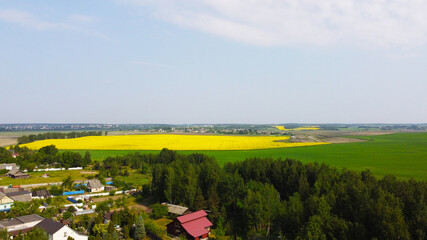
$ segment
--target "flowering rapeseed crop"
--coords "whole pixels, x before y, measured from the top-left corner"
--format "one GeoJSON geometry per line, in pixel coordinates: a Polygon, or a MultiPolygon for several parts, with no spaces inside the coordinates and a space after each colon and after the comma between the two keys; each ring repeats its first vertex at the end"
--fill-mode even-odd
{"type": "Polygon", "coordinates": [[[43,140],[21,145],[33,149],[38,149],[45,146],[53,144],[59,149],[76,149],[109,150],[159,150],[166,148],[177,150],[240,150],[263,149],[291,147],[317,145],[326,143],[309,142],[299,143],[294,143],[288,142],[289,137],[285,136],[281,137],[261,136],[229,136],[207,135],[181,135],[164,134],[160,135],[132,135],[110,136],[93,136],[70,139],[53,139],[43,140]]]}

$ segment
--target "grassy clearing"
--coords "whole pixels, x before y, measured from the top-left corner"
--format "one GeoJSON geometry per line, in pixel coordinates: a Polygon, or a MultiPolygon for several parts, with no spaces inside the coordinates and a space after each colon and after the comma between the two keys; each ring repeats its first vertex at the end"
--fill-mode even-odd
{"type": "Polygon", "coordinates": [[[139,186],[149,183],[151,176],[150,176],[146,174],[142,174],[135,171],[131,171],[130,173],[129,171],[129,176],[116,176],[115,179],[121,181],[123,181],[128,183],[132,183],[139,186]]]}
{"type": "MultiPolygon", "coordinates": [[[[427,133],[398,133],[378,136],[356,136],[369,141],[360,142],[301,147],[258,150],[224,151],[178,151],[184,153],[200,152],[215,157],[220,164],[223,165],[228,162],[240,161],[252,157],[290,158],[305,162],[314,162],[325,163],[340,168],[345,168],[359,171],[369,169],[376,175],[380,177],[389,174],[393,174],[400,178],[411,178],[427,180],[427,133]]],[[[101,160],[108,156],[124,155],[130,153],[136,152],[147,153],[157,153],[160,151],[135,151],[89,150],[94,160],[101,160]]],[[[87,150],[80,150],[79,152],[83,153],[87,150]]]]}
{"type": "Polygon", "coordinates": [[[0,181],[0,186],[6,186],[10,184],[15,185],[21,185],[41,183],[47,183],[60,182],[65,178],[69,176],[71,176],[73,180],[86,180],[85,176],[88,176],[88,174],[83,174],[79,172],[81,171],[69,170],[65,170],[63,171],[41,172],[30,172],[29,174],[31,177],[27,179],[13,179],[9,177],[2,177],[0,181]],[[45,173],[49,175],[48,179],[42,177],[45,173]]]}

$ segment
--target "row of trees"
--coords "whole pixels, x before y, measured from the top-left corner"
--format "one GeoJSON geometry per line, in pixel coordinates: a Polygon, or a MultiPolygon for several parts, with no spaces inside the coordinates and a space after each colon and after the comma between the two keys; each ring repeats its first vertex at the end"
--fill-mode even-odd
{"type": "Polygon", "coordinates": [[[102,136],[103,131],[85,131],[81,132],[70,132],[66,133],[58,132],[51,132],[35,134],[25,135],[17,138],[18,144],[23,144],[32,142],[40,140],[51,139],[66,139],[82,137],[89,136],[102,136]]]}
{"type": "Polygon", "coordinates": [[[31,150],[25,147],[21,147],[17,145],[18,146],[13,146],[8,150],[0,146],[0,159],[1,163],[16,163],[23,169],[27,169],[31,172],[36,166],[40,167],[49,166],[69,168],[72,167],[85,167],[92,162],[90,153],[87,151],[83,157],[80,153],[75,152],[67,151],[60,153],[57,148],[53,145],[43,147],[36,151],[31,150]],[[12,158],[10,150],[19,154],[16,158],[12,158]]]}

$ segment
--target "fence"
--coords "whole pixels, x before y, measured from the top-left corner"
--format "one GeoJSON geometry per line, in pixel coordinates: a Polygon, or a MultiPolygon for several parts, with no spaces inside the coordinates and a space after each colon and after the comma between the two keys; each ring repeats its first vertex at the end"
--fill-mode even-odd
{"type": "MultiPolygon", "coordinates": [[[[84,168],[80,167],[73,167],[71,168],[67,168],[69,169],[63,168],[55,168],[39,169],[34,169],[33,171],[37,172],[50,171],[56,171],[71,170],[81,170],[84,168]]],[[[27,172],[27,170],[23,170],[23,172],[27,172]]]]}
{"type": "Polygon", "coordinates": [[[63,192],[62,196],[63,195],[64,196],[73,195],[80,194],[84,194],[84,190],[80,190],[82,191],[75,191],[63,192]]]}

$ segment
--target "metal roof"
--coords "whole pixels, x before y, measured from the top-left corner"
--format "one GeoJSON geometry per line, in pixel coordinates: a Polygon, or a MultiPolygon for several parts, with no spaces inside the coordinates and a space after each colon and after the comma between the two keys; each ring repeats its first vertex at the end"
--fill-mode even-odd
{"type": "Polygon", "coordinates": [[[176,218],[180,223],[184,223],[190,221],[203,217],[206,217],[207,215],[207,213],[203,210],[199,210],[199,211],[185,215],[176,218]]]}
{"type": "Polygon", "coordinates": [[[213,224],[205,217],[204,217],[191,221],[187,222],[182,224],[183,228],[192,236],[195,238],[202,236],[209,233],[209,230],[205,228],[211,227],[213,224]]]}
{"type": "Polygon", "coordinates": [[[43,220],[44,218],[36,214],[31,214],[33,215],[29,215],[13,218],[9,219],[0,221],[0,226],[1,228],[5,228],[13,226],[20,225],[26,223],[34,222],[43,220]]]}
{"type": "Polygon", "coordinates": [[[189,209],[186,207],[177,205],[166,203],[165,203],[168,207],[168,212],[171,213],[178,215],[182,215],[189,209]]]}
{"type": "Polygon", "coordinates": [[[6,193],[6,197],[7,196],[15,201],[27,202],[32,200],[31,194],[27,191],[17,191],[19,192],[14,192],[6,193]]]}
{"type": "Polygon", "coordinates": [[[181,224],[184,229],[192,236],[195,238],[202,236],[209,233],[210,232],[206,228],[213,226],[213,224],[206,218],[207,214],[204,210],[201,210],[196,212],[188,214],[183,216],[177,217],[177,219],[181,224]]]}

